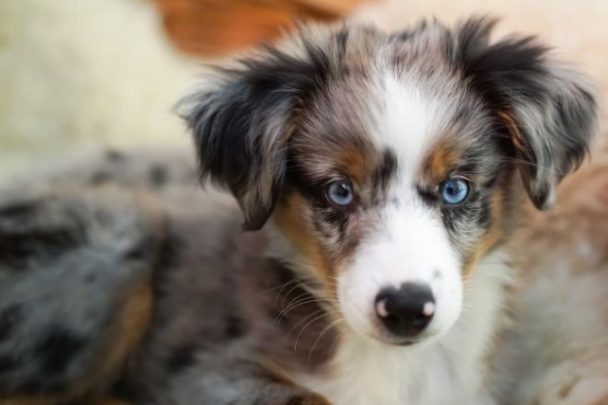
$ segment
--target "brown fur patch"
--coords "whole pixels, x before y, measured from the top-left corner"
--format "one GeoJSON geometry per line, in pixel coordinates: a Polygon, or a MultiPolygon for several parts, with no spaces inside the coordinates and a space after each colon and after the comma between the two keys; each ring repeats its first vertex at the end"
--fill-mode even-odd
{"type": "MultiPolygon", "coordinates": [[[[277,208],[275,216],[275,221],[284,234],[299,252],[305,256],[322,281],[328,286],[334,286],[332,268],[327,257],[324,253],[315,235],[314,225],[306,219],[305,213],[308,209],[308,204],[304,197],[296,191],[287,193],[277,208]]],[[[332,295],[335,291],[335,287],[331,289],[332,295]]]]}
{"type": "MultiPolygon", "coordinates": [[[[526,153],[526,148],[524,139],[517,124],[511,115],[505,111],[501,111],[497,113],[499,118],[509,133],[512,143],[519,158],[526,153]]],[[[532,176],[532,166],[525,163],[520,165],[520,175],[523,181],[524,187],[530,192],[529,186],[530,187],[532,176]]]]}
{"type": "Polygon", "coordinates": [[[504,111],[497,112],[499,118],[505,126],[508,131],[511,138],[512,142],[516,149],[521,152],[525,150],[525,143],[522,136],[517,124],[510,114],[504,111]]]}
{"type": "Polygon", "coordinates": [[[151,320],[153,299],[151,286],[148,279],[141,282],[131,293],[123,305],[123,310],[118,316],[112,341],[104,346],[112,349],[108,353],[104,353],[101,357],[98,365],[90,377],[90,386],[94,382],[97,384],[109,384],[115,379],[125,363],[127,359],[135,350],[144,335],[151,320]]]}
{"type": "Polygon", "coordinates": [[[502,240],[504,234],[505,226],[506,206],[504,198],[504,191],[501,189],[496,189],[491,196],[490,209],[490,213],[492,222],[490,227],[479,241],[474,251],[470,256],[466,258],[463,270],[463,277],[465,278],[469,276],[477,266],[478,262],[495,246],[502,240]]]}
{"type": "Polygon", "coordinates": [[[353,144],[346,147],[337,160],[342,168],[355,184],[364,185],[372,172],[373,165],[375,160],[373,155],[362,145],[353,144]]]}
{"type": "Polygon", "coordinates": [[[450,170],[452,170],[458,161],[460,153],[457,147],[449,137],[444,137],[434,144],[431,148],[425,160],[425,163],[423,167],[422,177],[427,182],[431,184],[439,184],[445,180],[450,170]]]}
{"type": "MultiPolygon", "coordinates": [[[[85,376],[72,388],[67,393],[52,401],[59,403],[93,395],[102,394],[118,377],[129,357],[136,349],[144,335],[151,320],[153,299],[152,290],[149,279],[139,281],[138,285],[130,292],[122,305],[122,311],[116,315],[114,329],[111,335],[103,346],[105,350],[101,351],[98,355],[98,363],[89,375],[85,376]]],[[[99,404],[112,404],[121,402],[112,402],[108,399],[97,399],[99,404]]],[[[54,402],[41,402],[45,404],[54,402]]]]}
{"type": "Polygon", "coordinates": [[[113,332],[103,347],[108,351],[101,351],[98,355],[98,363],[91,373],[85,376],[63,394],[52,396],[31,396],[17,397],[0,401],[0,405],[42,405],[61,404],[87,397],[86,403],[103,404],[123,404],[112,399],[102,397],[98,399],[88,398],[89,395],[100,395],[115,381],[129,356],[135,349],[144,335],[151,320],[152,300],[152,290],[148,280],[142,281],[130,293],[123,304],[123,309],[117,316],[113,332]]]}

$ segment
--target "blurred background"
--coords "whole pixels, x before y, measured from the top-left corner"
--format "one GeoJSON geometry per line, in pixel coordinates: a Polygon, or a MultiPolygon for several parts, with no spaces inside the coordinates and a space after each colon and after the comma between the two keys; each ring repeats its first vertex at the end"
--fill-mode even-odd
{"type": "MultiPolygon", "coordinates": [[[[41,170],[97,149],[188,145],[189,140],[180,122],[171,111],[173,104],[205,77],[205,63],[216,62],[263,42],[276,40],[293,26],[295,20],[333,21],[343,19],[366,21],[387,30],[401,28],[421,18],[435,17],[450,23],[471,14],[491,14],[503,18],[496,35],[512,32],[537,35],[556,48],[555,52],[593,77],[603,95],[608,89],[608,45],[605,18],[608,13],[608,0],[590,0],[578,2],[569,0],[195,0],[0,0],[0,183],[33,170],[41,170]]],[[[606,140],[600,138],[593,151],[595,161],[607,160],[606,140]]],[[[601,107],[602,122],[606,122],[606,109],[601,107]]]]}

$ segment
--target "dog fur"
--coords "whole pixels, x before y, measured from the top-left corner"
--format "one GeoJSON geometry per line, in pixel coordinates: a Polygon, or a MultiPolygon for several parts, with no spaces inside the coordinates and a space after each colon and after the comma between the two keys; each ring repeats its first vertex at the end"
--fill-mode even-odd
{"type": "Polygon", "coordinates": [[[514,229],[523,196],[527,194],[536,207],[546,209],[553,205],[556,185],[583,160],[595,123],[594,93],[582,77],[553,60],[533,38],[511,38],[494,43],[488,41],[493,21],[473,18],[452,29],[434,21],[388,35],[366,26],[306,27],[279,48],[268,48],[223,70],[216,81],[184,102],[185,117],[193,132],[203,180],[210,179],[232,192],[239,206],[220,193],[197,191],[183,159],[161,164],[112,154],[52,181],[51,190],[17,203],[13,192],[3,205],[2,233],[9,281],[31,287],[27,295],[3,295],[0,304],[0,333],[1,383],[5,397],[54,403],[114,393],[136,403],[229,404],[510,403],[492,379],[498,372],[498,333],[505,323],[502,306],[512,275],[509,256],[501,246],[514,229]],[[427,331],[412,346],[399,346],[369,314],[373,298],[384,285],[411,281],[429,283],[436,297],[438,309],[427,331]],[[80,270],[81,249],[110,250],[117,259],[101,282],[76,295],[89,298],[81,319],[71,293],[54,297],[54,305],[43,304],[58,288],[78,292],[91,271],[82,266],[82,279],[71,277],[76,287],[64,283],[66,271],[80,270]],[[456,173],[471,183],[470,201],[458,209],[443,206],[438,199],[440,184],[456,173]],[[356,190],[356,203],[347,212],[326,204],[326,183],[347,175],[356,190]],[[71,352],[50,380],[47,375],[48,357],[67,348],[71,352]],[[139,274],[128,288],[121,285],[129,273],[139,274]],[[128,297],[135,297],[137,310],[128,310],[128,297]],[[247,228],[257,233],[241,233],[241,220],[247,228]],[[81,184],[75,194],[66,183],[81,184]],[[41,285],[39,272],[52,280],[41,285]],[[84,386],[76,376],[91,376],[84,386]],[[125,323],[136,330],[120,333],[125,323]],[[148,196],[145,203],[136,198],[140,192],[148,196]],[[28,304],[15,306],[25,296],[28,304]]]}

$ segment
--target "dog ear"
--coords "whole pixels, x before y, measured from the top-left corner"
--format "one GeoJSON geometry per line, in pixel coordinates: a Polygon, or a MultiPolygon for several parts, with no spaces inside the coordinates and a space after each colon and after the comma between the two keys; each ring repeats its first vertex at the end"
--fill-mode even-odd
{"type": "Polygon", "coordinates": [[[500,126],[510,138],[511,152],[519,163],[519,169],[528,194],[537,208],[545,210],[551,207],[555,199],[555,188],[562,178],[580,165],[587,153],[590,140],[596,125],[596,103],[592,88],[583,77],[551,60],[546,47],[539,45],[533,37],[509,38],[490,45],[489,36],[496,21],[483,18],[467,20],[457,29],[448,50],[448,55],[461,71],[470,86],[490,108],[500,126]]]}
{"type": "Polygon", "coordinates": [[[328,63],[327,56],[318,49],[302,40],[296,56],[267,46],[259,55],[239,61],[238,67],[219,70],[220,77],[214,82],[214,88],[200,92],[186,99],[192,106],[184,117],[193,134],[199,159],[201,180],[209,179],[217,184],[230,190],[236,198],[244,214],[246,229],[255,230],[263,226],[271,214],[285,177],[288,140],[294,127],[295,112],[311,90],[321,82],[328,63]]]}

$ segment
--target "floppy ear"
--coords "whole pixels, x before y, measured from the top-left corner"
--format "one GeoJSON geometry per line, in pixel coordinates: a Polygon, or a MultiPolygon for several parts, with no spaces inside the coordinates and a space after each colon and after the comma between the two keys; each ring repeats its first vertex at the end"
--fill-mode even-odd
{"type": "Polygon", "coordinates": [[[193,95],[185,101],[193,105],[184,117],[193,133],[200,164],[201,180],[210,179],[217,184],[230,190],[236,198],[244,214],[246,229],[255,230],[262,227],[270,215],[284,180],[286,167],[287,143],[294,126],[294,112],[308,92],[322,80],[322,75],[327,69],[327,57],[313,46],[302,42],[298,56],[294,56],[269,47],[255,57],[241,60],[236,68],[220,70],[220,76],[211,89],[193,95]]]}
{"type": "Polygon", "coordinates": [[[596,102],[591,87],[581,75],[549,59],[547,48],[538,44],[533,37],[509,38],[493,44],[489,43],[489,35],[496,21],[483,18],[467,20],[457,29],[453,46],[448,48],[448,54],[463,73],[470,86],[490,108],[498,122],[509,136],[514,156],[520,162],[519,169],[528,194],[537,208],[546,209],[551,207],[555,198],[555,189],[560,180],[571,171],[577,168],[585,157],[596,122],[596,102]]]}

